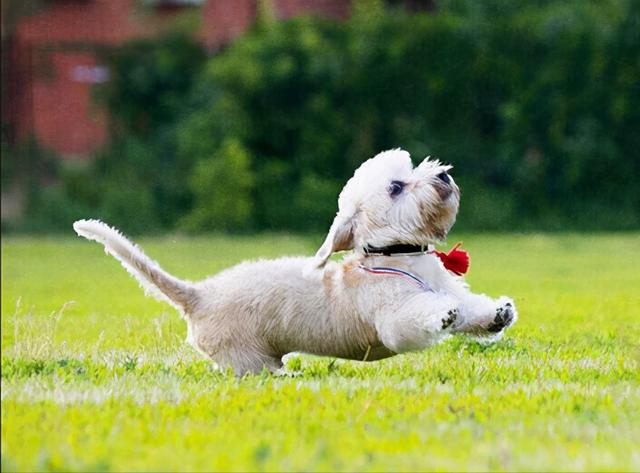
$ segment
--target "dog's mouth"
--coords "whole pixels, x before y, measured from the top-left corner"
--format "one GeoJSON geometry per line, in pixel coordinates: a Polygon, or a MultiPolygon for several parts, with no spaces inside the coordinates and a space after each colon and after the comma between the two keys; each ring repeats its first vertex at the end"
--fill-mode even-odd
{"type": "Polygon", "coordinates": [[[457,213],[459,200],[455,189],[449,192],[437,208],[423,207],[420,214],[420,222],[416,237],[421,241],[412,241],[411,244],[425,245],[443,243],[446,239],[448,233],[455,222],[457,213]]]}
{"type": "Polygon", "coordinates": [[[434,187],[438,195],[442,202],[444,202],[448,200],[454,193],[454,192],[453,188],[449,185],[435,185],[434,187]]]}
{"type": "Polygon", "coordinates": [[[460,195],[460,191],[458,187],[454,184],[449,184],[437,183],[434,185],[434,189],[440,199],[440,201],[446,206],[450,206],[459,204],[460,195]]]}

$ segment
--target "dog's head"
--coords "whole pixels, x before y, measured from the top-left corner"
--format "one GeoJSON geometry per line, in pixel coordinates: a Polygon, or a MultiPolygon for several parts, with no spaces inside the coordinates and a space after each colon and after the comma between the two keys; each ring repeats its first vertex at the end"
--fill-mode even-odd
{"type": "Polygon", "coordinates": [[[365,247],[383,247],[396,244],[426,245],[443,241],[455,221],[459,205],[460,191],[453,179],[447,172],[452,167],[427,159],[414,169],[408,152],[397,149],[383,152],[363,163],[347,183],[340,194],[338,203],[339,209],[325,241],[316,254],[317,267],[322,267],[333,252],[352,249],[362,253],[365,247]]]}

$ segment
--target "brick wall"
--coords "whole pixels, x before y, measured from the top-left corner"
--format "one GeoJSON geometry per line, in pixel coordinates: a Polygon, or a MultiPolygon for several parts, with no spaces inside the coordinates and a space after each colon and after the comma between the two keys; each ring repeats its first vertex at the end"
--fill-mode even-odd
{"type": "MultiPolygon", "coordinates": [[[[146,5],[140,0],[52,0],[40,3],[40,8],[21,18],[10,35],[3,26],[3,75],[3,125],[9,124],[9,138],[16,141],[31,135],[36,137],[40,143],[66,158],[81,158],[89,156],[107,143],[106,116],[104,111],[97,109],[91,100],[91,86],[109,79],[109,72],[98,60],[100,50],[117,45],[134,38],[154,35],[170,24],[179,12],[193,7],[162,7],[146,5]]],[[[257,0],[205,0],[201,8],[202,26],[196,34],[209,52],[213,53],[245,31],[256,19],[257,0]]],[[[346,19],[350,10],[350,0],[271,0],[274,16],[281,20],[300,14],[319,14],[338,19],[346,19]]]]}

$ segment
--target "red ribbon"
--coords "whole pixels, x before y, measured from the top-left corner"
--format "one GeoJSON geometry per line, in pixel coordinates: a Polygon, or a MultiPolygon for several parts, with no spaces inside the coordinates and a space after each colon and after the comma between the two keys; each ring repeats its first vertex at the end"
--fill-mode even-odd
{"type": "Polygon", "coordinates": [[[434,252],[442,261],[445,268],[457,275],[460,276],[464,274],[469,270],[470,262],[470,258],[467,251],[458,249],[463,243],[459,242],[447,253],[436,251],[434,252]]]}

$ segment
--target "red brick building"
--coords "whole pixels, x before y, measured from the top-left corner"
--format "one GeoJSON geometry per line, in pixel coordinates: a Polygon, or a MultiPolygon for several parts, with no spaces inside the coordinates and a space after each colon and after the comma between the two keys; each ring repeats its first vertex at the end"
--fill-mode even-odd
{"type": "MultiPolygon", "coordinates": [[[[14,142],[33,135],[40,144],[67,158],[83,158],[104,146],[107,141],[105,112],[97,108],[91,101],[90,89],[95,84],[109,80],[110,71],[98,59],[100,50],[118,45],[133,38],[153,36],[163,31],[178,15],[189,11],[200,16],[200,28],[194,32],[209,52],[214,52],[247,29],[256,19],[259,0],[2,0],[2,114],[3,138],[14,142]]],[[[345,19],[350,13],[350,0],[270,0],[264,5],[269,5],[275,18],[283,19],[302,14],[319,14],[338,19],[345,19]]]]}

